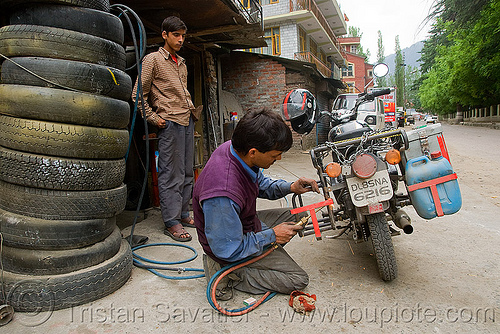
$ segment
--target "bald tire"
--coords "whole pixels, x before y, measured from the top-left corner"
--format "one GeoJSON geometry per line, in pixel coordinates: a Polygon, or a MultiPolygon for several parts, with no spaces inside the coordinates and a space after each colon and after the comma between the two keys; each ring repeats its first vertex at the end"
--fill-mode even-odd
{"type": "Polygon", "coordinates": [[[39,4],[59,4],[90,8],[108,12],[110,11],[110,4],[109,0],[0,0],[0,7],[6,7],[6,8],[22,6],[29,3],[30,4],[36,3],[39,4]]]}
{"type": "Polygon", "coordinates": [[[130,277],[133,265],[131,248],[126,241],[122,240],[120,249],[117,254],[110,259],[96,265],[60,275],[27,275],[12,273],[4,270],[3,276],[6,295],[6,301],[0,293],[1,304],[10,304],[17,312],[34,312],[58,310],[91,302],[104,297],[117,290],[125,284],[130,277]]]}
{"type": "Polygon", "coordinates": [[[127,101],[130,99],[132,90],[132,81],[129,75],[118,69],[92,63],[39,57],[14,57],[9,61],[4,61],[2,65],[1,76],[1,82],[4,84],[15,84],[44,87],[61,88],[52,84],[33,75],[17,65],[16,63],[33,72],[39,76],[58,85],[93,94],[103,95],[112,98],[127,101]]]}
{"type": "Polygon", "coordinates": [[[129,122],[130,112],[130,106],[127,102],[120,100],[88,93],[75,92],[61,89],[21,85],[5,84],[0,84],[0,113],[11,116],[25,118],[80,125],[120,129],[126,128],[129,122]]]}
{"type": "Polygon", "coordinates": [[[0,230],[2,233],[4,246],[15,247],[36,250],[61,250],[85,247],[101,241],[108,237],[114,229],[116,225],[116,217],[101,219],[93,219],[76,221],[74,220],[47,220],[16,214],[0,209],[0,230]]]}
{"type": "Polygon", "coordinates": [[[34,154],[13,150],[0,146],[0,180],[11,183],[23,186],[59,190],[69,190],[73,191],[86,190],[98,190],[109,189],[120,186],[124,179],[126,170],[126,166],[125,159],[109,160],[94,160],[54,157],[34,154]]]}
{"type": "Polygon", "coordinates": [[[23,24],[48,26],[76,31],[88,34],[110,40],[119,44],[123,44],[124,38],[124,30],[121,20],[116,16],[109,13],[94,9],[63,5],[34,5],[30,4],[15,11],[10,17],[10,24],[23,24]]]}
{"type": "Polygon", "coordinates": [[[54,220],[81,220],[110,218],[122,212],[125,207],[127,196],[126,186],[123,184],[119,187],[107,190],[93,191],[60,191],[26,187],[16,185],[0,181],[0,208],[7,211],[21,215],[43,219],[54,220]]]}
{"type": "Polygon", "coordinates": [[[128,145],[128,131],[123,129],[111,129],[73,125],[25,119],[0,115],[0,145],[15,150],[39,154],[54,156],[87,159],[119,159],[124,157],[126,153],[128,145]]]}
{"type": "Polygon", "coordinates": [[[9,25],[0,28],[0,53],[8,57],[32,56],[72,60],[99,64],[123,70],[126,64],[125,49],[117,43],[98,37],[65,29],[51,27],[32,25],[9,25]]]}
{"type": "Polygon", "coordinates": [[[5,246],[4,245],[2,258],[4,270],[19,274],[36,275],[54,275],[63,274],[93,266],[103,262],[113,257],[119,251],[122,238],[119,227],[115,227],[113,232],[109,236],[103,240],[94,244],[80,248],[61,250],[36,250],[5,246]]]}

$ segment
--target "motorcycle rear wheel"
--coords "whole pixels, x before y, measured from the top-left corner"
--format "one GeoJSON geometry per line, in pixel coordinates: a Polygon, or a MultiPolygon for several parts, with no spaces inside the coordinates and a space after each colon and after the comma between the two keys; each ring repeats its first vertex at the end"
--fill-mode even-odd
{"type": "Polygon", "coordinates": [[[385,213],[376,213],[378,214],[373,214],[366,217],[371,236],[374,253],[378,265],[380,277],[385,281],[391,281],[397,277],[397,266],[395,254],[390,232],[385,213]]]}

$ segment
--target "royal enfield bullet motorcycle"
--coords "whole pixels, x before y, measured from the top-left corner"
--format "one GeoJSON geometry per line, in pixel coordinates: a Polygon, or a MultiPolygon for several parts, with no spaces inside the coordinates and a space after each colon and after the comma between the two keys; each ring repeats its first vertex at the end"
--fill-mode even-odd
{"type": "MultiPolygon", "coordinates": [[[[327,142],[314,148],[310,152],[312,162],[319,178],[318,184],[326,201],[314,207],[304,206],[301,195],[295,195],[292,200],[294,209],[291,213],[297,213],[303,208],[310,209],[313,217],[313,208],[321,213],[320,218],[314,217],[311,222],[301,231],[301,235],[315,234],[317,239],[322,239],[321,232],[328,230],[336,230],[337,234],[325,236],[334,239],[348,235],[356,242],[371,241],[381,278],[387,282],[397,278],[397,264],[391,237],[401,232],[389,225],[388,221],[392,221],[398,228],[408,234],[412,233],[413,228],[409,217],[401,208],[410,204],[409,196],[399,191],[399,183],[404,180],[404,167],[401,161],[401,151],[408,148],[408,140],[404,130],[390,129],[383,131],[373,131],[366,123],[356,120],[356,112],[359,105],[376,97],[391,92],[386,89],[360,95],[352,111],[341,116],[328,112],[323,112],[322,117],[330,117],[333,125],[329,133],[327,142]]],[[[308,108],[314,112],[316,102],[312,94],[304,90],[295,90],[289,94],[285,100],[284,109],[285,118],[292,119],[292,128],[299,132],[307,131],[310,127],[309,122],[319,116],[305,112],[308,108]],[[302,112],[306,115],[299,119],[297,115],[302,112]],[[294,106],[292,100],[298,102],[294,106]]]]}
{"type": "MultiPolygon", "coordinates": [[[[402,208],[411,204],[420,218],[429,219],[458,212],[461,207],[462,201],[456,175],[453,171],[440,124],[421,127],[407,132],[398,128],[372,129],[366,122],[357,119],[359,105],[372,101],[378,96],[389,94],[391,89],[380,89],[358,95],[354,107],[341,113],[327,112],[319,113],[315,97],[306,89],[294,89],[287,94],[283,102],[283,117],[291,123],[293,130],[300,134],[309,133],[321,117],[328,117],[331,128],[326,142],[310,150],[310,156],[318,177],[317,181],[324,197],[322,202],[304,205],[302,196],[296,194],[292,198],[293,208],[290,213],[297,215],[297,222],[305,227],[298,233],[302,236],[314,234],[318,240],[322,238],[322,232],[329,230],[337,231],[334,235],[325,235],[327,239],[350,238],[356,242],[371,242],[381,278],[387,282],[397,278],[397,266],[392,237],[403,233],[410,234],[414,231],[410,218],[402,208]],[[309,212],[308,216],[298,214],[309,212]]],[[[388,70],[384,63],[374,66],[374,74],[379,77],[386,75],[388,70]]]]}

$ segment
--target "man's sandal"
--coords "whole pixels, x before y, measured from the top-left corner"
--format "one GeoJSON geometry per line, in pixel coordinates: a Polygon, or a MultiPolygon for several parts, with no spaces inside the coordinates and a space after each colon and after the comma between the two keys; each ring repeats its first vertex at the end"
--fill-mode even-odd
{"type": "Polygon", "coordinates": [[[192,240],[192,236],[179,224],[172,227],[177,227],[176,229],[175,231],[171,232],[166,227],[164,230],[164,234],[172,238],[173,240],[181,242],[187,242],[192,240]],[[181,227],[179,229],[177,226],[181,227]]]}
{"type": "Polygon", "coordinates": [[[182,226],[187,227],[195,228],[195,224],[193,219],[192,218],[188,216],[189,217],[183,218],[180,221],[182,225],[182,226]]]}

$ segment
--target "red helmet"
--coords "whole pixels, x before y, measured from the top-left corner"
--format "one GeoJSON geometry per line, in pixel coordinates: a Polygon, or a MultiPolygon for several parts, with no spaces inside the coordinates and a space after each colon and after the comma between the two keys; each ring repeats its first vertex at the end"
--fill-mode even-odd
{"type": "Polygon", "coordinates": [[[310,132],[313,128],[318,116],[317,104],[314,96],[307,89],[294,89],[287,94],[283,102],[282,109],[283,117],[287,120],[291,122],[292,128],[294,131],[300,134],[305,134],[310,132]]]}

